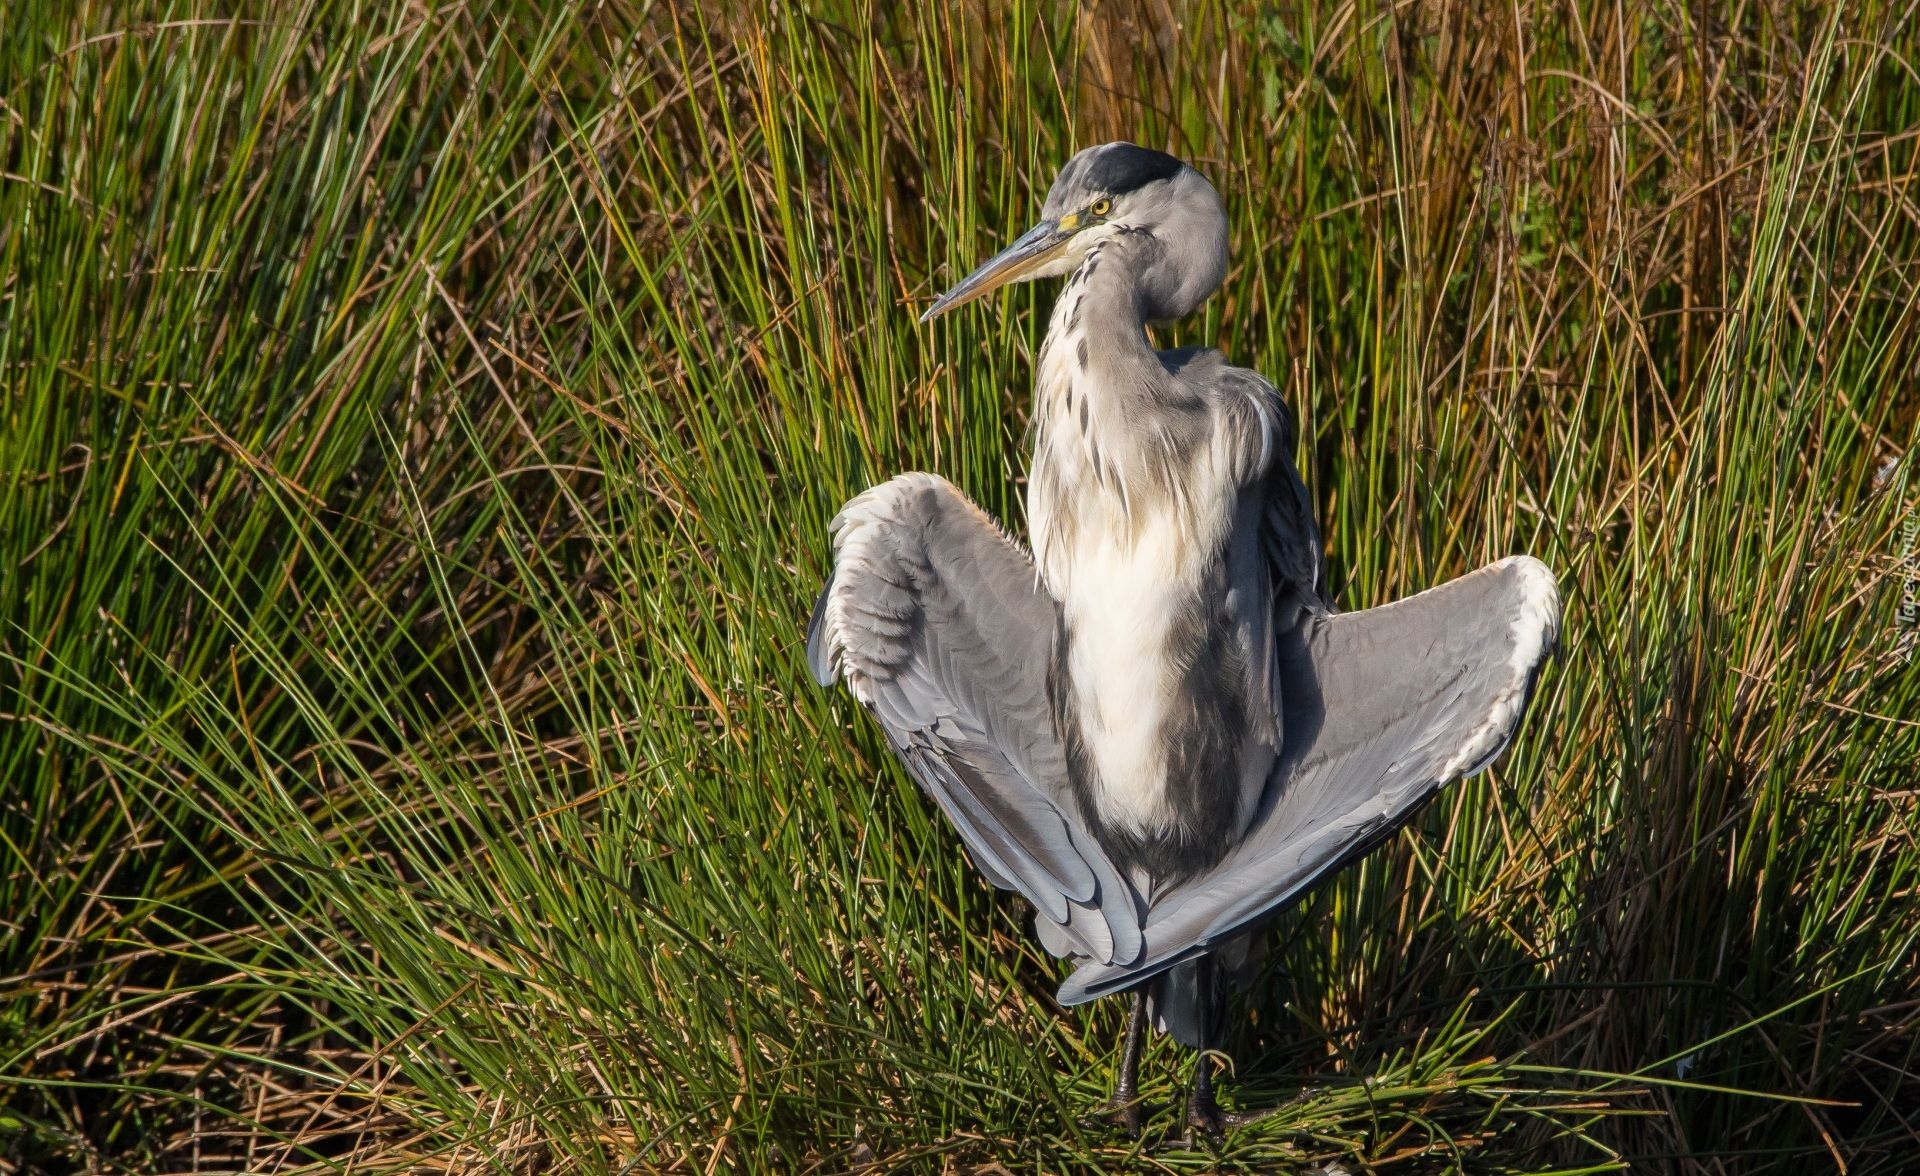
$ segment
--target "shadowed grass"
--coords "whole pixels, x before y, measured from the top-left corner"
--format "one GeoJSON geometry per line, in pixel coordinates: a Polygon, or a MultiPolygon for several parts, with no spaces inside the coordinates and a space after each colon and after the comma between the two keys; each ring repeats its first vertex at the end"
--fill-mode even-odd
{"type": "Polygon", "coordinates": [[[79,1170],[701,1170],[1282,1168],[1337,1161],[1349,1171],[1898,1171],[1919,1142],[1918,632],[1900,619],[1919,370],[1915,15],[1895,5],[1739,5],[1703,27],[1687,5],[1207,5],[928,9],[334,5],[318,2],[253,24],[202,7],[22,5],[0,45],[0,351],[8,417],[0,449],[0,918],[0,1164],[79,1170]],[[1074,147],[1121,135],[1179,151],[1222,187],[1237,258],[1223,293],[1169,338],[1211,342],[1272,376],[1300,412],[1338,602],[1369,607],[1522,549],[1557,569],[1568,608],[1562,649],[1509,756],[1279,923],[1272,968],[1235,1020],[1236,1098],[1279,1110],[1214,1153],[1169,1147],[1180,1058],[1156,1044],[1143,1076],[1157,1114],[1143,1146],[1077,1124],[1108,1083],[1121,1015],[1103,1006],[1062,1017],[1018,900],[989,890],[849,700],[811,687],[798,648],[837,505],[901,469],[935,469],[1018,525],[1031,362],[1051,293],[1027,287],[926,330],[914,308],[1028,222],[1054,169],[1074,147]]]}

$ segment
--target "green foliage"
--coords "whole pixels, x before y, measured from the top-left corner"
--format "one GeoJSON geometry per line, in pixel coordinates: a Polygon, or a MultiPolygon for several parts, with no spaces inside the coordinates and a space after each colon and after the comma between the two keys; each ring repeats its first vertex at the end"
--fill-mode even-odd
{"type": "Polygon", "coordinates": [[[1920,850],[1914,832],[1920,681],[1899,613],[1916,422],[1918,34],[1899,5],[1744,5],[1708,22],[1684,3],[1207,5],[904,7],[327,3],[250,20],[194,3],[94,7],[18,0],[0,37],[0,976],[0,1168],[82,1170],[490,1169],[1265,1168],[1339,1162],[1348,1171],[1899,1171],[1920,1141],[1920,850]],[[895,471],[935,469],[1017,525],[1032,356],[1050,293],[1031,286],[923,329],[914,307],[1022,227],[1072,148],[1121,135],[1181,152],[1217,181],[1235,224],[1236,267],[1203,317],[1174,331],[1269,373],[1299,410],[1340,604],[1379,604],[1518,550],[1561,574],[1566,630],[1521,739],[1496,769],[1449,791],[1420,824],[1285,917],[1232,1039],[1243,1105],[1284,1104],[1217,1153],[1173,1147],[1178,1050],[1150,1050],[1146,1144],[1078,1123],[1109,1080],[1120,1010],[1061,1013],[1018,901],[988,889],[848,698],[811,687],[798,648],[837,504],[895,471]]]}

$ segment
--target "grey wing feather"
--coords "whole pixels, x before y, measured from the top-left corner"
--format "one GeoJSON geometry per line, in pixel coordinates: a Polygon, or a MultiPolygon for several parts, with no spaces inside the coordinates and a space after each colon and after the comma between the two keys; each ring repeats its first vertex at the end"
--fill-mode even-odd
{"type": "Polygon", "coordinates": [[[1276,591],[1289,603],[1315,611],[1324,611],[1318,587],[1321,558],[1321,540],[1309,495],[1292,459],[1297,437],[1297,420],[1289,405],[1269,380],[1251,369],[1223,365],[1209,380],[1225,414],[1224,426],[1234,440],[1241,485],[1246,489],[1248,503],[1259,511],[1254,527],[1276,591]]]}
{"type": "Polygon", "coordinates": [[[1083,964],[1060,989],[1059,999],[1068,1006],[1131,987],[1247,930],[1407,822],[1442,785],[1486,766],[1506,745],[1524,713],[1535,676],[1557,634],[1559,604],[1552,574],[1535,559],[1511,557],[1416,596],[1380,608],[1345,614],[1310,614],[1280,638],[1280,671],[1285,745],[1260,808],[1242,842],[1220,864],[1158,897],[1146,924],[1146,952],[1132,965],[1083,964]]]}
{"type": "MultiPolygon", "coordinates": [[[[1298,426],[1294,414],[1270,381],[1255,371],[1222,364],[1202,376],[1221,413],[1218,427],[1228,439],[1241,492],[1226,553],[1229,589],[1228,614],[1233,617],[1250,716],[1267,716],[1273,725],[1255,733],[1272,746],[1279,746],[1284,735],[1276,634],[1295,625],[1304,612],[1326,612],[1318,589],[1321,543],[1309,496],[1292,460],[1298,426]]],[[[1257,791],[1245,801],[1249,812],[1260,797],[1257,791]]],[[[1247,786],[1258,789],[1257,778],[1247,786]]]]}
{"type": "Polygon", "coordinates": [[[1045,677],[1058,624],[1055,603],[1039,586],[1031,560],[950,483],[928,474],[907,474],[856,497],[835,520],[836,566],[815,607],[807,640],[810,668],[823,686],[843,674],[852,692],[876,717],[905,766],[953,824],[990,883],[1025,895],[1039,911],[1042,942],[1055,953],[1124,965],[1142,951],[1140,902],[1085,829],[1067,780],[1065,752],[1053,727],[1045,677]]]}

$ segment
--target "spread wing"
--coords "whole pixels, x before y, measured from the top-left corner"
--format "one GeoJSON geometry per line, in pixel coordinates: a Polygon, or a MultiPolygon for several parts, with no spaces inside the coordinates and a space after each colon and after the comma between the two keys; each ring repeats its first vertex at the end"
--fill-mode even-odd
{"type": "Polygon", "coordinates": [[[808,637],[809,663],[822,686],[844,674],[851,691],[879,721],[902,762],[957,829],[981,872],[997,887],[1019,891],[1037,908],[1040,937],[1050,951],[1119,966],[1137,960],[1143,947],[1139,901],[1081,824],[1048,705],[1046,677],[1058,625],[1056,603],[1040,588],[1031,560],[980,510],[944,479],[920,473],[902,475],[853,499],[834,521],[836,566],[816,605],[808,637]]]}
{"type": "Polygon", "coordinates": [[[1513,556],[1426,592],[1379,608],[1346,614],[1308,614],[1280,635],[1276,649],[1285,746],[1244,840],[1215,867],[1157,896],[1146,922],[1144,954],[1131,964],[1086,962],[1063,984],[1058,997],[1068,1006],[1131,987],[1215,946],[1258,923],[1403,826],[1442,785],[1485,767],[1506,745],[1524,714],[1534,679],[1557,633],[1559,602],[1552,574],[1535,559],[1513,556]]]}

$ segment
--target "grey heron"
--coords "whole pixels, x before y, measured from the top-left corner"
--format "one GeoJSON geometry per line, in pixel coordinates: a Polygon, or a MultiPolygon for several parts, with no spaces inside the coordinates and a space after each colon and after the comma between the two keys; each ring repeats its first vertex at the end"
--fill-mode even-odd
{"type": "Polygon", "coordinates": [[[1031,555],[955,487],[931,473],[905,473],[852,499],[833,522],[835,563],[809,624],[808,660],[822,686],[842,675],[912,775],[950,820],[985,878],[1030,900],[1041,944],[1078,965],[1057,994],[1063,1006],[1125,992],[1133,998],[1110,1110],[1138,1132],[1137,1066],[1148,1021],[1196,1051],[1187,1123],[1216,1137],[1232,1121],[1215,1102],[1210,1054],[1221,1046],[1225,987],[1251,976],[1259,928],[1283,908],[1405,824],[1442,786],[1488,765],[1513,735],[1558,628],[1555,578],[1538,560],[1516,555],[1389,605],[1342,614],[1321,596],[1321,535],[1294,460],[1295,418],[1271,382],[1205,348],[1155,351],[1144,326],[1187,316],[1226,276],[1228,223],[1219,194],[1198,171],[1170,155],[1117,142],[1077,153],[1054,180],[1038,224],[931,304],[927,319],[1016,281],[1067,275],[1037,361],[1034,444],[1027,495],[1031,555]]]}

